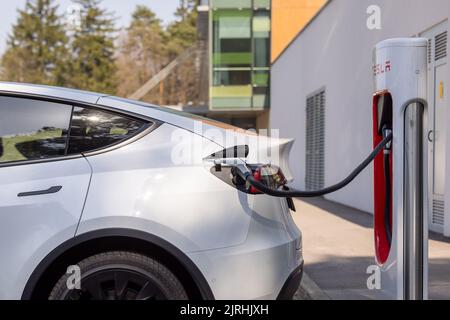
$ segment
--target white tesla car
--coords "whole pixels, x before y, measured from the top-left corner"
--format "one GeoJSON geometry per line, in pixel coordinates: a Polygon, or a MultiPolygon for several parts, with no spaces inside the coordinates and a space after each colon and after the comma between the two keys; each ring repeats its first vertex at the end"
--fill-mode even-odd
{"type": "Polygon", "coordinates": [[[303,261],[302,257],[301,234],[291,218],[292,201],[263,195],[239,181],[232,175],[233,161],[246,164],[258,178],[274,187],[284,187],[289,173],[286,163],[292,141],[264,138],[231,129],[222,124],[139,102],[93,93],[60,88],[0,82],[0,299],[54,299],[77,300],[106,299],[290,299],[301,281],[303,261]],[[258,165],[271,162],[273,155],[265,159],[260,156],[275,146],[281,151],[277,165],[258,165]]]}

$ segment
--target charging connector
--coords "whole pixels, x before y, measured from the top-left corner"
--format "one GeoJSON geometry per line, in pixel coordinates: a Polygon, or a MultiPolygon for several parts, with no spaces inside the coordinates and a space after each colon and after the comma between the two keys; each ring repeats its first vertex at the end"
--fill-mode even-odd
{"type": "MultiPolygon", "coordinates": [[[[383,160],[385,184],[385,200],[384,217],[384,221],[386,233],[386,237],[389,244],[391,244],[392,240],[392,234],[391,211],[392,201],[391,178],[391,174],[390,157],[392,150],[392,140],[384,146],[384,155],[383,160]]],[[[391,128],[384,127],[382,131],[383,133],[383,137],[385,138],[393,134],[391,128]]]]}
{"type": "MultiPolygon", "coordinates": [[[[383,133],[383,138],[387,138],[388,136],[392,135],[392,129],[386,127],[382,129],[383,133]]],[[[384,154],[390,154],[392,149],[392,141],[389,141],[384,148],[384,154]]]]}

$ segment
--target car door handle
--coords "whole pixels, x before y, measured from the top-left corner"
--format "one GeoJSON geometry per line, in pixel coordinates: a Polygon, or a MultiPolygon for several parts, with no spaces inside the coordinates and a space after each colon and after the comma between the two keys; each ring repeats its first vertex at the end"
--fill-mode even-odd
{"type": "Polygon", "coordinates": [[[53,194],[59,192],[62,188],[62,186],[53,186],[46,190],[42,190],[36,191],[27,192],[19,193],[18,196],[19,197],[38,196],[39,195],[53,194]]]}

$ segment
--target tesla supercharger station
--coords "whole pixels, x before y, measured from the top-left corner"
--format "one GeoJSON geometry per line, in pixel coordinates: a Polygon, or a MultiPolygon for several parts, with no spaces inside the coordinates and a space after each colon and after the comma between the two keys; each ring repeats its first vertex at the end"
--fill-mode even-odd
{"type": "Polygon", "coordinates": [[[406,39],[392,39],[381,42],[375,48],[374,59],[375,94],[373,99],[374,145],[378,144],[388,133],[393,132],[392,145],[376,158],[374,164],[374,194],[375,198],[374,225],[376,261],[380,270],[381,282],[381,299],[404,299],[409,300],[428,299],[428,239],[427,212],[427,154],[426,150],[427,114],[426,92],[427,88],[427,39],[408,38],[406,39]]]}

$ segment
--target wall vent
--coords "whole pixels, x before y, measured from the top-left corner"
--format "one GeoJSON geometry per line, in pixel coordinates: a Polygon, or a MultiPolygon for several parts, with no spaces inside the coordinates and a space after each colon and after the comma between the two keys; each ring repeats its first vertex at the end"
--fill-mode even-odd
{"type": "Polygon", "coordinates": [[[444,224],[444,213],[445,205],[444,201],[438,200],[433,200],[433,206],[432,219],[432,223],[436,225],[443,226],[444,224]]]}
{"type": "Polygon", "coordinates": [[[444,32],[439,34],[435,37],[435,59],[436,61],[444,58],[447,56],[447,31],[444,32]]]}
{"type": "Polygon", "coordinates": [[[306,104],[306,172],[305,181],[306,189],[310,191],[322,189],[324,187],[325,169],[325,98],[325,90],[321,91],[308,97],[306,104]]]}

